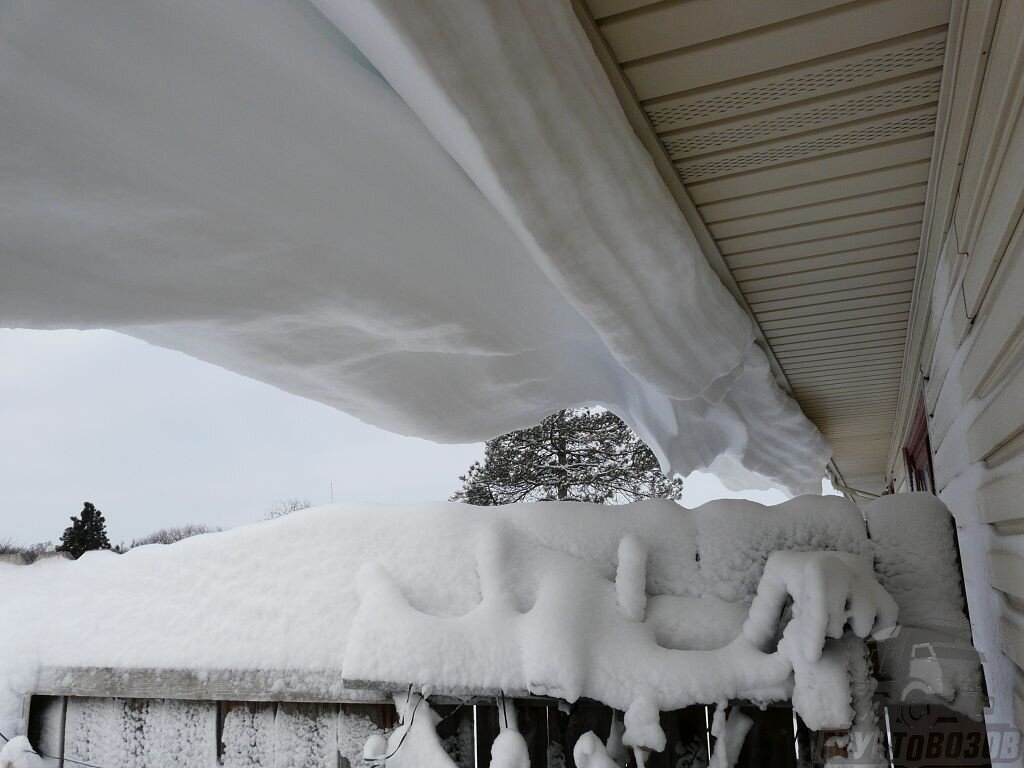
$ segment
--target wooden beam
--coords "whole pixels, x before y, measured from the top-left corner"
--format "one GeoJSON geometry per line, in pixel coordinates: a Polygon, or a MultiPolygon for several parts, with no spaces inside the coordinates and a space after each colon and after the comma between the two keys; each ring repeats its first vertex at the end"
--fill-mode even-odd
{"type": "Polygon", "coordinates": [[[38,695],[111,697],[126,698],[164,698],[186,700],[266,701],[316,703],[385,703],[391,700],[386,690],[348,688],[337,672],[301,670],[203,670],[136,668],[119,669],[108,667],[42,667],[32,693],[38,695]]]}

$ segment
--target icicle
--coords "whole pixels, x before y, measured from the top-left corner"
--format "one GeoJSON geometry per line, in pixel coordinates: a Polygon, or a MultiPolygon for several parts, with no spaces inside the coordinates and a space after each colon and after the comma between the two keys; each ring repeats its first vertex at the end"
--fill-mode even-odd
{"type": "Polygon", "coordinates": [[[626,711],[624,717],[625,731],[622,738],[622,742],[625,746],[645,749],[649,751],[662,752],[665,748],[667,738],[660,724],[660,712],[653,700],[648,697],[642,697],[635,700],[626,711]]]}
{"type": "Polygon", "coordinates": [[[608,748],[593,731],[588,731],[579,737],[573,750],[573,758],[577,768],[617,768],[620,764],[610,756],[608,748]]]}
{"type": "Polygon", "coordinates": [[[712,722],[711,733],[716,739],[715,748],[708,768],[732,768],[736,763],[746,736],[753,724],[752,719],[734,706],[726,716],[726,702],[720,702],[717,706],[712,722]]]}
{"type": "Polygon", "coordinates": [[[524,738],[518,730],[516,711],[513,703],[502,695],[498,702],[500,732],[493,743],[491,750],[491,768],[530,768],[530,763],[528,747],[524,738]]]}
{"type": "Polygon", "coordinates": [[[628,759],[628,752],[623,744],[624,726],[622,719],[622,713],[617,710],[613,710],[613,715],[608,739],[606,747],[609,755],[617,765],[625,765],[628,759]]]}

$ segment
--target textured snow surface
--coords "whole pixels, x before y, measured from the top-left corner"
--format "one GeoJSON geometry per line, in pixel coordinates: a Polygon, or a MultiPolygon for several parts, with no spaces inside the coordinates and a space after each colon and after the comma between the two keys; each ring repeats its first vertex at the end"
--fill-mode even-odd
{"type": "Polygon", "coordinates": [[[621,540],[618,550],[618,561],[615,582],[618,605],[623,614],[631,621],[643,621],[646,610],[646,588],[647,552],[646,545],[638,538],[630,534],[621,540]]]}
{"type": "Polygon", "coordinates": [[[883,497],[865,506],[864,510],[874,553],[875,570],[881,582],[900,605],[900,616],[904,622],[923,619],[966,621],[963,613],[964,603],[959,573],[953,523],[949,510],[936,496],[928,493],[908,493],[883,497]]]}
{"type": "Polygon", "coordinates": [[[573,749],[573,758],[577,768],[614,768],[619,765],[609,754],[605,745],[596,734],[589,730],[578,738],[573,749]]]}
{"type": "MultiPolygon", "coordinates": [[[[226,532],[203,535],[169,546],[149,545],[120,556],[88,554],[78,561],[52,560],[29,566],[0,565],[0,615],[17,618],[15,631],[0,632],[0,729],[9,734],[19,726],[22,692],[31,689],[39,665],[181,668],[201,670],[248,669],[324,672],[324,690],[333,690],[343,677],[455,687],[549,690],[568,700],[586,694],[626,711],[626,742],[651,720],[642,713],[743,695],[762,700],[789,697],[792,660],[770,651],[774,627],[770,606],[794,600],[794,626],[806,626],[797,657],[814,673],[823,639],[839,630],[850,598],[856,628],[864,631],[872,606],[857,600],[873,593],[863,582],[867,542],[859,508],[840,497],[800,497],[772,508],[745,501],[720,501],[691,511],[664,500],[615,507],[558,502],[490,507],[442,503],[406,506],[326,506],[226,532]],[[625,567],[635,585],[643,549],[648,610],[638,622],[639,602],[619,603],[618,575],[625,567]],[[769,555],[780,550],[805,550],[772,567],[758,600],[769,608],[749,608],[769,555]],[[846,554],[818,553],[830,545],[846,554]]],[[[820,718],[845,717],[848,702],[824,692],[832,708],[813,698],[820,718]]],[[[260,731],[256,721],[236,725],[260,731]]]]}
{"type": "MultiPolygon", "coordinates": [[[[63,742],[67,760],[102,766],[121,766],[125,768],[144,768],[153,765],[169,768],[194,765],[204,762],[207,755],[216,753],[216,723],[211,703],[151,699],[136,700],[75,697],[69,700],[64,730],[67,739],[63,742]]],[[[224,765],[235,766],[240,764],[229,749],[224,765]]],[[[60,752],[59,741],[48,750],[50,755],[60,752]]],[[[226,725],[228,733],[232,726],[230,717],[226,725]]],[[[59,734],[61,729],[58,723],[53,730],[59,734]]]]}
{"type": "Polygon", "coordinates": [[[13,738],[0,749],[0,768],[45,768],[50,764],[37,754],[25,736],[18,736],[13,738]]]}
{"type": "Polygon", "coordinates": [[[765,355],[752,343],[753,327],[700,255],[695,239],[630,128],[568,2],[529,0],[477,3],[329,0],[312,3],[242,0],[132,3],[16,0],[7,4],[0,32],[0,150],[5,162],[0,187],[0,326],[40,328],[111,328],[172,348],[344,410],[386,429],[443,441],[473,441],[522,427],[561,407],[601,403],[623,417],[675,472],[710,468],[735,487],[779,486],[810,493],[821,479],[828,452],[814,427],[774,383],[765,355]]]}

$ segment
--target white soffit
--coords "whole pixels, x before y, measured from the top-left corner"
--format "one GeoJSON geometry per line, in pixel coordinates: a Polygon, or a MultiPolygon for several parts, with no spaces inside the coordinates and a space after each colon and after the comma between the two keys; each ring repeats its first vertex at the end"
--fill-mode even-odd
{"type": "Polygon", "coordinates": [[[587,7],[757,320],[799,403],[833,446],[835,464],[847,484],[870,490],[880,490],[895,412],[932,147],[950,8],[946,0],[789,0],[766,3],[761,0],[586,0],[587,7]]]}

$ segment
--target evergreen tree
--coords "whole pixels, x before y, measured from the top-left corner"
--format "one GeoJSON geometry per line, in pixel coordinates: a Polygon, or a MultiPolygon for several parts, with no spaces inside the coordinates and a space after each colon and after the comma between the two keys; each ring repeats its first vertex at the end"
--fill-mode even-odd
{"type": "Polygon", "coordinates": [[[615,415],[603,409],[564,409],[546,418],[539,425],[494,438],[486,443],[484,461],[474,463],[460,479],[464,485],[450,499],[483,506],[518,502],[565,500],[615,504],[650,498],[679,499],[682,489],[681,478],[670,479],[662,472],[652,451],[615,415]]]}
{"type": "Polygon", "coordinates": [[[57,547],[57,551],[67,551],[76,559],[87,551],[112,548],[107,536],[105,519],[101,512],[90,502],[84,502],[84,506],[80,517],[70,517],[72,525],[65,530],[61,538],[61,544],[57,547]]]}

